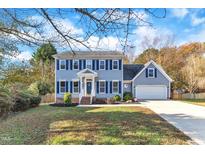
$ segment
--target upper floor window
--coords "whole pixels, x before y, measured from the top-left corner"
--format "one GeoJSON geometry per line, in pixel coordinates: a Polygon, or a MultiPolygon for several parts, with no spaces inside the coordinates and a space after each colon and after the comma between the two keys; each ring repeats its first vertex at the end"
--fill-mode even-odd
{"type": "Polygon", "coordinates": [[[86,68],[91,69],[92,69],[92,60],[86,60],[86,68]]]}
{"type": "Polygon", "coordinates": [[[113,87],[112,91],[114,92],[112,93],[118,93],[118,89],[119,85],[118,87],[118,81],[114,81],[112,82],[113,86],[111,87],[113,87]]]}
{"type": "Polygon", "coordinates": [[[73,91],[74,93],[78,93],[79,91],[79,81],[73,81],[73,91]]]}
{"type": "Polygon", "coordinates": [[[113,60],[113,69],[118,69],[118,60],[113,60]]]}
{"type": "Polygon", "coordinates": [[[154,73],[154,68],[148,68],[148,76],[149,78],[153,78],[155,74],[154,73]]]}
{"type": "Polygon", "coordinates": [[[100,60],[100,69],[104,70],[105,68],[105,61],[104,60],[100,60]]]}
{"type": "Polygon", "coordinates": [[[60,91],[61,93],[65,93],[66,91],[66,82],[64,81],[60,81],[60,91]]]}
{"type": "Polygon", "coordinates": [[[63,70],[66,68],[66,64],[65,60],[60,60],[60,69],[63,70]]]}
{"type": "Polygon", "coordinates": [[[99,92],[101,93],[105,93],[105,81],[99,81],[99,92]]]}
{"type": "Polygon", "coordinates": [[[79,61],[78,60],[74,60],[73,68],[76,70],[80,69],[79,68],[79,61]]]}

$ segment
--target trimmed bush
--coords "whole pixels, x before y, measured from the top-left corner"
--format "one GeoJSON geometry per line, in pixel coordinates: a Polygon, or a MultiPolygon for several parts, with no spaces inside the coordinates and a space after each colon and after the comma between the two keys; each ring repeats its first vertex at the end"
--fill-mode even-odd
{"type": "Polygon", "coordinates": [[[69,104],[71,104],[71,93],[67,92],[68,93],[64,93],[64,103],[69,104]]]}
{"type": "Polygon", "coordinates": [[[124,92],[123,95],[123,100],[126,101],[134,99],[133,98],[133,96],[131,92],[124,92]]]}
{"type": "Polygon", "coordinates": [[[21,92],[17,92],[14,98],[14,107],[13,105],[12,111],[16,112],[20,111],[24,111],[32,107],[35,107],[39,105],[41,100],[42,99],[38,96],[34,96],[28,92],[24,91],[19,91],[21,92]]]}
{"type": "Polygon", "coordinates": [[[113,97],[114,101],[120,101],[121,99],[122,98],[118,95],[116,95],[113,97]]]}
{"type": "Polygon", "coordinates": [[[40,82],[38,81],[33,83],[29,86],[28,90],[30,93],[36,96],[41,95],[46,95],[46,94],[51,92],[51,87],[48,83],[41,81],[40,82]]]}
{"type": "Polygon", "coordinates": [[[9,90],[6,88],[2,86],[4,85],[0,85],[0,117],[8,114],[11,109],[13,105],[12,98],[11,98],[9,90]]]}

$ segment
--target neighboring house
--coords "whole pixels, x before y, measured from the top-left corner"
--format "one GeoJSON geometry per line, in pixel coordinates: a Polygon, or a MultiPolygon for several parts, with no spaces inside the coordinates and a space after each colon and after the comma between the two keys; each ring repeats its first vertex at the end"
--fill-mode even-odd
{"type": "Polygon", "coordinates": [[[75,52],[75,54],[68,52],[60,53],[53,56],[55,59],[55,92],[56,102],[62,102],[64,93],[68,92],[72,93],[72,102],[84,104],[96,102],[107,102],[108,99],[116,95],[120,95],[123,99],[123,92],[129,92],[133,93],[133,96],[139,99],[166,99],[170,98],[170,88],[172,80],[165,72],[162,68],[153,61],[150,61],[144,65],[140,64],[127,64],[123,65],[123,54],[119,52],[114,51],[110,52],[109,51],[99,52],[89,52],[86,51],[82,52],[75,52]]]}

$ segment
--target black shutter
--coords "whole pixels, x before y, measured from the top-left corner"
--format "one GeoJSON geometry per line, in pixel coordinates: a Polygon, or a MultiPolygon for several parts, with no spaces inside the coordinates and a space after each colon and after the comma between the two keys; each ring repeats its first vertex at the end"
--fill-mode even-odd
{"type": "Polygon", "coordinates": [[[83,69],[87,68],[86,67],[86,60],[84,58],[83,63],[83,69]]]}
{"type": "Polygon", "coordinates": [[[108,81],[106,81],[106,93],[108,93],[108,81]]]}
{"type": "Polygon", "coordinates": [[[121,81],[119,81],[119,92],[121,95],[121,88],[122,90],[121,85],[121,81]]]}
{"type": "Polygon", "coordinates": [[[112,70],[112,60],[110,60],[110,70],[112,70]]]}
{"type": "Polygon", "coordinates": [[[155,67],[155,78],[157,78],[157,69],[155,67]]]}
{"type": "Polygon", "coordinates": [[[82,70],[82,60],[80,58],[79,63],[79,70],[82,70]]]}
{"type": "Polygon", "coordinates": [[[93,58],[92,63],[92,70],[95,70],[95,60],[93,58]]]}
{"type": "Polygon", "coordinates": [[[106,60],[106,70],[108,70],[108,60],[106,60]]]}
{"type": "Polygon", "coordinates": [[[69,68],[69,62],[70,61],[66,60],[66,70],[70,69],[69,68]]]}
{"type": "Polygon", "coordinates": [[[81,91],[80,86],[80,80],[78,83],[79,91],[80,94],[80,89],[81,91]]]}
{"type": "Polygon", "coordinates": [[[70,70],[74,69],[73,68],[73,60],[71,58],[70,63],[70,70]]]}
{"type": "Polygon", "coordinates": [[[57,58],[57,70],[59,70],[59,60],[57,58]]]}
{"type": "Polygon", "coordinates": [[[95,69],[99,70],[99,60],[96,60],[96,61],[97,68],[95,69]]]}
{"type": "Polygon", "coordinates": [[[146,79],[148,76],[148,69],[146,67],[146,79]]]}
{"type": "Polygon", "coordinates": [[[57,94],[59,94],[59,82],[58,80],[56,86],[57,94]]]}
{"type": "Polygon", "coordinates": [[[112,81],[110,81],[110,93],[112,93],[112,81]]]}
{"type": "Polygon", "coordinates": [[[99,82],[98,80],[96,85],[97,87],[96,88],[98,94],[99,92],[99,82]]]}
{"type": "Polygon", "coordinates": [[[122,60],[120,58],[119,63],[119,70],[123,69],[122,68],[122,60]]]}
{"type": "Polygon", "coordinates": [[[70,81],[70,93],[72,93],[72,88],[73,84],[72,86],[72,81],[70,81]]]}
{"type": "Polygon", "coordinates": [[[69,82],[67,80],[66,82],[66,92],[68,92],[68,86],[69,82]]]}

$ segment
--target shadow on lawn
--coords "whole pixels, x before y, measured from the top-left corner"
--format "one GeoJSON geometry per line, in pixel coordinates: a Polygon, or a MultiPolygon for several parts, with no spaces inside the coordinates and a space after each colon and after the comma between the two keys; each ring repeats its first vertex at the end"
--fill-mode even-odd
{"type": "Polygon", "coordinates": [[[46,139],[48,144],[187,144],[187,140],[191,140],[177,129],[168,123],[157,115],[151,111],[146,109],[140,108],[130,108],[130,111],[124,110],[112,110],[112,108],[105,110],[102,108],[95,107],[97,108],[72,108],[72,114],[65,115],[65,116],[52,121],[49,126],[49,130],[48,135],[46,139]]]}

